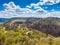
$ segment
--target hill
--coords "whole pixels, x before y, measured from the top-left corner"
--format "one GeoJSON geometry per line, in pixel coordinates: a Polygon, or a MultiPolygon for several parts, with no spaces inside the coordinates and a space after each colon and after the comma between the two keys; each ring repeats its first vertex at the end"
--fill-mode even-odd
{"type": "Polygon", "coordinates": [[[56,18],[54,18],[48,17],[50,18],[45,18],[41,20],[37,23],[36,23],[31,27],[33,28],[46,33],[49,34],[53,35],[54,36],[60,36],[60,19],[56,18]]]}
{"type": "Polygon", "coordinates": [[[28,18],[30,19],[22,18],[14,18],[4,23],[0,26],[0,45],[60,45],[60,19],[59,18],[49,17],[47,18],[40,19],[32,18],[34,19],[30,18],[32,19],[28,18]]]}
{"type": "Polygon", "coordinates": [[[46,18],[13,18],[10,20],[4,23],[3,25],[8,31],[8,29],[13,30],[11,29],[16,30],[17,28],[22,29],[26,29],[24,30],[28,29],[32,30],[33,29],[38,30],[47,34],[50,34],[54,36],[60,36],[60,18],[50,17],[46,18]]]}

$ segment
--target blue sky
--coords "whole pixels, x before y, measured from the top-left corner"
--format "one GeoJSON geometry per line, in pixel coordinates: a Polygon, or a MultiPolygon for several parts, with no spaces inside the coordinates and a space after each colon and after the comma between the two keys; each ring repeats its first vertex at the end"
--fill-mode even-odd
{"type": "Polygon", "coordinates": [[[38,0],[0,0],[0,10],[3,10],[4,8],[2,5],[5,3],[13,2],[17,5],[21,6],[23,8],[27,7],[26,6],[26,5],[30,5],[32,3],[36,3],[40,1],[38,0]]]}
{"type": "MultiPolygon", "coordinates": [[[[13,2],[17,5],[21,6],[23,8],[27,7],[26,6],[26,5],[30,5],[32,3],[37,3],[41,0],[0,0],[0,10],[3,10],[4,9],[3,4],[6,3],[13,2]]],[[[58,4],[50,5],[43,5],[40,7],[44,8],[46,10],[52,11],[51,10],[51,9],[55,9],[56,11],[60,11],[60,7],[60,3],[56,3],[58,4]],[[46,9],[44,7],[45,7],[49,7],[46,9]],[[59,8],[57,8],[58,6],[59,8]]]]}
{"type": "Polygon", "coordinates": [[[60,19],[60,0],[0,0],[0,18],[3,17],[1,18],[5,18],[18,17],[59,17],[60,19]],[[30,14],[30,15],[29,16],[29,14],[30,14]]]}

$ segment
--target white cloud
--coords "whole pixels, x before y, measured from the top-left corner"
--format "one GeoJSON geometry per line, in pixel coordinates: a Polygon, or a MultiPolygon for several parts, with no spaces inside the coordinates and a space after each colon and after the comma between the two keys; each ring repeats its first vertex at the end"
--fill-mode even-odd
{"type": "Polygon", "coordinates": [[[49,1],[50,2],[52,2],[47,5],[51,4],[52,4],[52,5],[60,2],[60,0],[43,0],[42,3],[39,4],[44,4],[49,1]]]}
{"type": "Polygon", "coordinates": [[[49,17],[60,17],[59,13],[60,15],[60,12],[51,12],[53,13],[48,12],[40,7],[39,4],[40,3],[35,4],[31,4],[31,5],[26,7],[27,8],[21,8],[21,7],[16,5],[12,2],[11,2],[7,4],[6,3],[2,6],[5,6],[5,10],[4,11],[0,11],[0,18],[6,18],[19,17],[38,17],[42,18],[49,17]],[[33,7],[31,6],[33,6],[35,10],[29,9],[31,8],[33,7]],[[58,15],[57,16],[57,14],[58,14],[58,15]]]}
{"type": "MultiPolygon", "coordinates": [[[[34,7],[34,8],[36,11],[33,11],[36,12],[37,11],[37,12],[40,11],[40,12],[48,12],[40,7],[41,5],[52,5],[57,3],[60,2],[60,0],[43,0],[43,1],[41,0],[40,2],[36,3],[35,5],[34,3],[30,4],[30,6],[28,5],[26,7],[30,9],[31,8],[34,7]],[[42,1],[42,2],[41,1],[42,1]]],[[[46,10],[48,7],[45,7],[46,10]]],[[[51,11],[54,11],[53,9],[51,11]]]]}
{"type": "Polygon", "coordinates": [[[41,1],[36,4],[40,5],[52,5],[60,2],[60,0],[39,0],[41,1]]]}
{"type": "Polygon", "coordinates": [[[18,17],[38,17],[38,15],[36,14],[40,13],[40,15],[42,11],[43,12],[45,13],[46,11],[37,5],[35,4],[31,4],[31,8],[33,5],[35,9],[36,7],[36,10],[29,9],[28,7],[24,8],[21,8],[21,7],[14,4],[14,2],[11,2],[7,4],[6,3],[3,5],[5,8],[5,10],[4,11],[0,11],[0,18],[5,18],[18,17]]]}
{"type": "Polygon", "coordinates": [[[60,11],[54,11],[56,12],[51,12],[46,14],[46,17],[56,17],[60,18],[60,11]]]}
{"type": "Polygon", "coordinates": [[[37,12],[45,12],[46,14],[47,11],[40,7],[39,3],[35,4],[33,3],[29,6],[25,6],[30,9],[30,8],[34,7],[35,11],[34,10],[35,14],[37,12]]]}

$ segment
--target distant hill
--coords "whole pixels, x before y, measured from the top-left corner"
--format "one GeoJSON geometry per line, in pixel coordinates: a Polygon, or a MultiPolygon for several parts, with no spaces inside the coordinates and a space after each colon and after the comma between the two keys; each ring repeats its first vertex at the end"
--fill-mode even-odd
{"type": "Polygon", "coordinates": [[[9,18],[0,18],[0,22],[5,22],[11,19],[9,18]]]}
{"type": "Polygon", "coordinates": [[[27,17],[15,17],[13,18],[0,18],[0,22],[4,22],[13,20],[18,19],[26,19],[24,20],[34,19],[38,20],[42,18],[40,18],[30,17],[25,18],[27,17]]]}
{"type": "MultiPolygon", "coordinates": [[[[8,30],[10,28],[11,29],[11,25],[13,25],[14,28],[12,28],[13,29],[16,29],[14,25],[13,24],[18,24],[22,23],[23,24],[27,24],[25,26],[30,29],[33,29],[38,30],[47,34],[50,34],[54,36],[60,36],[60,18],[54,17],[49,17],[47,18],[12,18],[8,21],[3,24],[3,26],[7,27],[5,26],[7,26],[8,30]]],[[[17,26],[16,25],[16,27],[17,27],[17,26]]]]}
{"type": "Polygon", "coordinates": [[[37,23],[36,23],[31,27],[33,28],[46,33],[49,34],[53,35],[54,36],[60,36],[60,19],[59,18],[49,17],[47,18],[42,19],[37,23]]]}

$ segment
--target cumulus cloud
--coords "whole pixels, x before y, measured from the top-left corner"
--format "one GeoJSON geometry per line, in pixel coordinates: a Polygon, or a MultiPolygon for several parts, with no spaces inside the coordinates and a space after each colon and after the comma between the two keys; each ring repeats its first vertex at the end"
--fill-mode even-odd
{"type": "Polygon", "coordinates": [[[47,12],[47,11],[40,7],[39,3],[35,4],[33,3],[29,6],[25,6],[30,9],[30,8],[34,7],[35,11],[34,10],[35,14],[37,12],[47,12]]]}
{"type": "MultiPolygon", "coordinates": [[[[52,5],[60,2],[60,0],[39,0],[41,1],[35,4],[33,2],[32,4],[25,6],[30,9],[31,9],[33,6],[36,11],[34,12],[38,11],[36,12],[48,12],[40,7],[42,5],[52,5]]],[[[51,11],[55,11],[53,8],[51,11]]],[[[44,7],[47,8],[49,7],[44,7]]]]}
{"type": "Polygon", "coordinates": [[[22,8],[19,6],[14,4],[14,2],[9,2],[7,5],[6,2],[3,6],[5,7],[5,10],[4,11],[0,11],[0,18],[4,18],[2,17],[6,18],[17,17],[38,17],[38,14],[42,14],[41,13],[42,12],[46,12],[46,11],[37,5],[33,4],[30,5],[35,7],[33,8],[36,8],[36,10],[29,9],[28,7],[24,8],[22,8]],[[39,13],[38,13],[38,12],[39,12],[39,13]]]}
{"type": "Polygon", "coordinates": [[[40,1],[40,2],[38,3],[43,4],[48,3],[47,5],[51,5],[50,4],[52,5],[60,2],[60,0],[42,0],[42,3],[41,2],[41,0],[40,1]]]}
{"type": "MultiPolygon", "coordinates": [[[[14,2],[9,2],[7,5],[6,2],[3,6],[5,7],[5,10],[4,11],[0,11],[0,18],[6,18],[19,17],[38,17],[42,18],[49,17],[60,17],[59,13],[60,15],[60,12],[49,12],[45,10],[39,6],[40,4],[39,3],[35,4],[30,4],[32,5],[25,7],[27,8],[22,8],[19,6],[14,4],[14,2]],[[35,10],[30,9],[32,8],[33,6],[35,10]],[[57,14],[58,14],[58,15],[57,16],[57,14]]],[[[54,11],[53,9],[52,11],[54,11]]]]}
{"type": "Polygon", "coordinates": [[[60,2],[60,0],[39,0],[41,1],[36,4],[40,5],[52,5],[60,2]]]}
{"type": "Polygon", "coordinates": [[[45,17],[56,17],[60,18],[60,11],[57,11],[53,12],[47,13],[45,17]]]}

